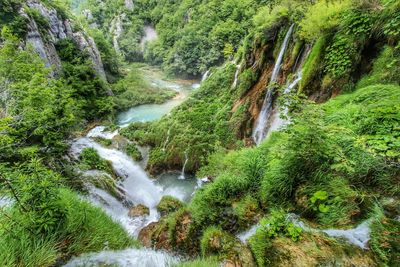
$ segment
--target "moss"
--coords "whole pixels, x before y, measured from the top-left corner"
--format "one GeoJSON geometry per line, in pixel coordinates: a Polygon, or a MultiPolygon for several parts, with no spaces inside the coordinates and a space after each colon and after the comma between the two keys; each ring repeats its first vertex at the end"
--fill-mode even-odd
{"type": "Polygon", "coordinates": [[[218,255],[219,259],[222,261],[230,262],[236,266],[243,266],[247,267],[254,266],[253,257],[251,253],[247,247],[236,238],[228,233],[223,231],[217,227],[211,226],[206,229],[201,239],[201,252],[204,258],[211,255],[218,255]]]}
{"type": "Polygon", "coordinates": [[[94,140],[98,143],[106,147],[110,147],[112,144],[112,140],[99,137],[95,137],[94,140]]]}
{"type": "Polygon", "coordinates": [[[301,93],[305,88],[308,85],[319,70],[323,54],[324,49],[326,45],[326,38],[324,37],[320,37],[316,42],[313,47],[304,65],[302,72],[302,80],[300,81],[299,88],[299,93],[301,93]]]}
{"type": "Polygon", "coordinates": [[[245,229],[246,228],[250,225],[254,223],[256,219],[259,212],[259,208],[258,201],[257,199],[250,195],[247,195],[238,202],[232,204],[234,214],[237,216],[238,220],[238,225],[239,223],[241,229],[245,229]]]}
{"type": "Polygon", "coordinates": [[[371,226],[371,239],[369,243],[372,251],[380,264],[383,266],[397,266],[400,262],[400,221],[386,217],[378,206],[375,210],[375,219],[371,226]]]}
{"type": "Polygon", "coordinates": [[[175,265],[172,266],[174,267],[206,267],[204,266],[211,267],[219,267],[220,265],[220,261],[215,257],[211,257],[209,258],[201,258],[190,261],[184,262],[179,263],[175,265]]]}
{"type": "Polygon", "coordinates": [[[160,202],[157,206],[157,210],[160,212],[161,216],[164,216],[168,214],[176,211],[183,207],[184,205],[181,201],[171,196],[163,196],[160,202]]]}
{"type": "Polygon", "coordinates": [[[135,144],[127,144],[125,148],[125,151],[129,157],[130,156],[133,160],[137,161],[141,161],[143,158],[142,154],[139,150],[135,144]]]}

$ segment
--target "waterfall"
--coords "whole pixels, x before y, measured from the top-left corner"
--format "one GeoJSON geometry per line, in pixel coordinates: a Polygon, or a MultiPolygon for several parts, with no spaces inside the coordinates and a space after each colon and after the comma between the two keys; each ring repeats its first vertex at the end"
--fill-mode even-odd
{"type": "MultiPolygon", "coordinates": [[[[289,110],[289,104],[291,103],[285,102],[283,108],[283,116],[284,118],[281,117],[281,113],[278,109],[275,113],[270,124],[270,126],[267,133],[272,132],[278,130],[289,123],[289,120],[285,118],[287,118],[289,110]]],[[[300,71],[295,75],[295,79],[292,82],[288,83],[283,93],[283,95],[287,95],[291,93],[294,88],[298,85],[302,78],[302,72],[300,71]]]]}
{"type": "Polygon", "coordinates": [[[286,35],[272,73],[269,85],[267,88],[268,90],[265,98],[263,104],[261,111],[257,120],[254,128],[252,137],[256,144],[258,144],[265,138],[266,134],[266,127],[267,129],[269,119],[271,115],[271,111],[273,104],[273,96],[275,92],[274,88],[272,86],[276,81],[280,71],[283,58],[289,42],[292,33],[294,28],[294,24],[293,23],[286,34],[286,35]]]}
{"type": "Polygon", "coordinates": [[[171,266],[179,261],[176,258],[171,256],[164,252],[157,252],[152,250],[146,249],[128,249],[121,251],[104,251],[97,253],[92,253],[88,254],[78,257],[74,258],[64,266],[67,267],[100,266],[109,266],[130,267],[134,266],[147,267],[164,267],[171,266]]]}
{"type": "Polygon", "coordinates": [[[240,73],[241,65],[236,65],[236,70],[234,78],[234,81],[232,85],[232,88],[236,88],[237,86],[238,81],[238,77],[240,73]]]}
{"type": "Polygon", "coordinates": [[[183,179],[183,181],[186,177],[185,176],[185,172],[186,166],[189,160],[189,158],[187,152],[185,152],[185,161],[182,169],[181,174],[179,178],[179,179],[183,179]]]}
{"type": "Polygon", "coordinates": [[[202,82],[203,82],[209,77],[210,71],[211,70],[207,70],[203,75],[201,81],[202,82]]]}
{"type": "Polygon", "coordinates": [[[171,129],[168,129],[167,136],[167,137],[163,145],[162,151],[165,151],[168,143],[169,143],[170,137],[170,135],[171,129]]]}

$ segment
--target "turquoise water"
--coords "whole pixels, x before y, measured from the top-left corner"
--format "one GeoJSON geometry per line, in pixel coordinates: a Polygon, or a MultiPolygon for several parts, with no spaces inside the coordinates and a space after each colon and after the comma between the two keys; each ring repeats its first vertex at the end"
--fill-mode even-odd
{"type": "Polygon", "coordinates": [[[143,69],[142,71],[145,79],[151,84],[156,87],[175,90],[179,93],[175,98],[168,101],[162,104],[149,104],[133,107],[126,111],[120,113],[117,117],[117,119],[119,126],[124,127],[128,126],[130,123],[139,122],[145,122],[154,121],[159,119],[170,112],[173,108],[179,105],[186,100],[192,90],[193,91],[199,87],[198,81],[192,80],[168,80],[164,78],[159,70],[155,69],[143,69]]]}

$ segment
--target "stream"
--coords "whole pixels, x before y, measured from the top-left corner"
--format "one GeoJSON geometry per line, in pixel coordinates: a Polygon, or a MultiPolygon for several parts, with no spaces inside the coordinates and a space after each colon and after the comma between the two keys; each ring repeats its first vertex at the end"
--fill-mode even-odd
{"type": "MultiPolygon", "coordinates": [[[[123,152],[116,149],[105,147],[95,141],[96,137],[112,140],[118,135],[118,131],[108,132],[104,126],[99,126],[94,128],[85,136],[77,139],[72,142],[69,155],[77,160],[83,149],[92,148],[96,150],[100,157],[110,162],[115,173],[122,179],[116,182],[118,190],[122,195],[117,198],[105,190],[98,188],[91,184],[86,185],[90,195],[85,198],[96,206],[101,208],[115,221],[124,227],[129,234],[136,238],[142,228],[152,222],[159,220],[160,216],[156,208],[162,197],[168,195],[185,202],[189,202],[194,192],[201,184],[194,176],[185,175],[184,169],[180,172],[170,172],[162,174],[153,179],[147,174],[140,163],[133,160],[123,152]],[[128,215],[130,208],[139,204],[149,207],[149,214],[140,216],[132,217],[128,215]]],[[[118,115],[117,119],[120,127],[124,127],[133,122],[144,122],[156,120],[167,114],[175,107],[182,103],[189,95],[191,91],[199,87],[198,81],[180,80],[165,80],[159,71],[149,68],[144,73],[146,78],[155,86],[172,89],[178,91],[178,96],[160,105],[154,104],[134,107],[118,115]]],[[[105,251],[87,254],[72,259],[65,266],[71,267],[78,266],[132,266],[155,267],[169,266],[178,259],[166,253],[147,249],[131,249],[120,251],[105,251]]],[[[88,171],[84,175],[98,175],[97,171],[88,171]]]]}

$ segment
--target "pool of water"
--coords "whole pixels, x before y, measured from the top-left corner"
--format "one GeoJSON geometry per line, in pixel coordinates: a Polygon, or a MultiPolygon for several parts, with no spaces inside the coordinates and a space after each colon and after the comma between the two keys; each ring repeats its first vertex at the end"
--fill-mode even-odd
{"type": "Polygon", "coordinates": [[[170,89],[174,90],[178,93],[176,97],[162,104],[147,104],[133,107],[121,113],[117,116],[117,121],[119,126],[124,127],[128,126],[130,123],[139,122],[145,122],[157,120],[170,112],[175,107],[179,105],[184,101],[185,101],[192,91],[199,88],[199,81],[195,80],[171,79],[166,79],[159,69],[148,67],[142,67],[140,70],[147,81],[154,86],[163,89],[170,89]]]}

